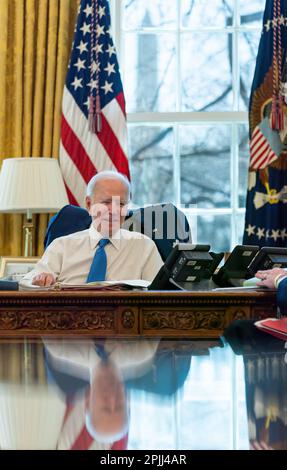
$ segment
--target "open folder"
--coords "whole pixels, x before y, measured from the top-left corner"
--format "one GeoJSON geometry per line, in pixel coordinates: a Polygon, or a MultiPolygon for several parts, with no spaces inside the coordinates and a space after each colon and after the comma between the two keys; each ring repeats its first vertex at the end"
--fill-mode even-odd
{"type": "Polygon", "coordinates": [[[287,341],[287,317],[280,319],[273,318],[269,318],[255,322],[255,326],[259,329],[276,337],[285,341],[287,341]]]}
{"type": "Polygon", "coordinates": [[[20,290],[29,290],[37,291],[41,290],[48,291],[76,291],[81,290],[88,291],[86,290],[99,291],[138,290],[146,290],[150,283],[150,281],[138,279],[136,280],[129,280],[107,281],[98,281],[84,284],[76,285],[68,284],[57,282],[53,285],[48,287],[43,287],[30,284],[20,284],[20,290]]]}

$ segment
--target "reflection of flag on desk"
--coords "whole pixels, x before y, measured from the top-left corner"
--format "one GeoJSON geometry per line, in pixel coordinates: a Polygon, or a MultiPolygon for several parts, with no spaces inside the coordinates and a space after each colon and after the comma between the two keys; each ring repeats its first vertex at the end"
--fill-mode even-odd
{"type": "Polygon", "coordinates": [[[256,450],[287,449],[287,398],[286,394],[287,376],[287,368],[284,359],[284,351],[270,353],[267,350],[259,354],[244,354],[245,382],[246,400],[247,408],[250,448],[256,450]]]}
{"type": "Polygon", "coordinates": [[[249,176],[246,211],[245,229],[243,243],[262,246],[286,246],[287,242],[287,109],[286,105],[287,91],[287,68],[286,55],[287,33],[287,2],[282,0],[266,0],[266,4],[263,21],[263,28],[258,53],[249,106],[249,127],[250,149],[249,176]]]}
{"type": "Polygon", "coordinates": [[[60,155],[60,163],[70,202],[76,205],[82,205],[84,201],[86,185],[90,178],[98,172],[109,169],[116,170],[129,177],[129,168],[127,158],[127,141],[125,107],[124,97],[115,48],[111,37],[109,4],[107,0],[82,0],[80,5],[72,52],[63,96],[60,155]]]}
{"type": "Polygon", "coordinates": [[[254,440],[250,440],[250,449],[253,450],[275,450],[267,444],[267,443],[262,440],[260,441],[254,440]]]}

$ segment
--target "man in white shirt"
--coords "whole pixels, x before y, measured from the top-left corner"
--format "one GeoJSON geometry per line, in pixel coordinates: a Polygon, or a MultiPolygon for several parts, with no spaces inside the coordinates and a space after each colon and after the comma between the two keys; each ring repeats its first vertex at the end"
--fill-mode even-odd
{"type": "Polygon", "coordinates": [[[22,285],[31,284],[41,286],[52,286],[56,281],[71,284],[85,284],[87,280],[96,250],[101,239],[109,239],[108,243],[104,248],[106,254],[107,264],[105,279],[114,281],[121,280],[136,279],[153,280],[163,263],[155,244],[151,239],[137,232],[131,232],[120,228],[125,218],[127,205],[130,199],[130,184],[126,177],[119,173],[110,171],[106,171],[98,174],[91,179],[87,187],[86,205],[93,221],[89,229],[55,239],[48,247],[43,256],[34,269],[23,278],[22,285]]]}
{"type": "Polygon", "coordinates": [[[65,420],[58,444],[58,449],[80,448],[80,434],[90,449],[103,448],[110,448],[110,444],[123,438],[128,433],[129,415],[129,401],[124,384],[125,380],[142,376],[152,367],[154,357],[156,353],[159,341],[143,339],[139,340],[121,340],[107,339],[104,345],[90,340],[62,340],[46,339],[44,342],[46,347],[49,370],[56,379],[55,372],[66,375],[75,377],[90,384],[87,395],[76,394],[71,411],[65,420]],[[99,349],[105,350],[106,358],[100,357],[99,349]]]}

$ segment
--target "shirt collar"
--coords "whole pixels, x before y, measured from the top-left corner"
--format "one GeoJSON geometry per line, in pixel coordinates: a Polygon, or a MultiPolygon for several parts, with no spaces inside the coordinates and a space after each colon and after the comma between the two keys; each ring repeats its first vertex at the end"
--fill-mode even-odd
{"type": "MultiPolygon", "coordinates": [[[[95,228],[93,224],[94,223],[92,223],[89,229],[89,233],[91,248],[93,250],[96,248],[99,242],[103,237],[95,228]]],[[[109,239],[111,244],[118,250],[120,249],[121,235],[121,228],[115,235],[114,237],[110,238],[109,239]]]]}

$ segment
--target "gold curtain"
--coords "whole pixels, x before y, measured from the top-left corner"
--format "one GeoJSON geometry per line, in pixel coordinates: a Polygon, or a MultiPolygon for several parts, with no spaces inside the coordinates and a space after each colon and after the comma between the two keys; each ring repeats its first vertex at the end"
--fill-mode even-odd
{"type": "MultiPolygon", "coordinates": [[[[71,47],[79,0],[0,0],[0,155],[0,164],[4,158],[13,157],[51,157],[58,158],[60,131],[61,101],[71,47]]],[[[18,256],[23,253],[22,215],[0,214],[0,255],[11,255],[18,256]]],[[[34,219],[36,230],[34,241],[34,252],[39,255],[43,252],[43,241],[48,219],[46,215],[36,215],[34,219]]]]}

